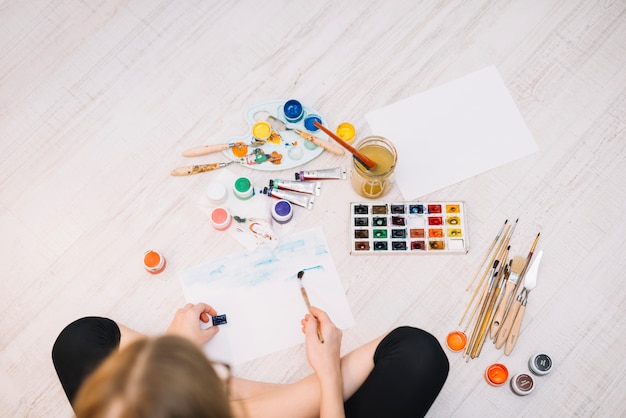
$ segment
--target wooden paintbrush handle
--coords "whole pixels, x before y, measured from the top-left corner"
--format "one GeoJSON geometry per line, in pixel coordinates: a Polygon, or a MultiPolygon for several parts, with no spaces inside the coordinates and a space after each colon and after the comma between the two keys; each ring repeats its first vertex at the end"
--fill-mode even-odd
{"type": "Polygon", "coordinates": [[[181,154],[185,157],[192,157],[205,155],[216,152],[222,151],[227,149],[232,145],[227,143],[225,144],[218,144],[201,146],[186,150],[181,154]]]}
{"type": "Polygon", "coordinates": [[[218,163],[209,164],[189,166],[185,166],[177,168],[171,171],[171,176],[185,176],[214,170],[219,168],[223,166],[218,163]]]}
{"type": "Polygon", "coordinates": [[[504,318],[505,311],[509,301],[510,296],[515,288],[515,284],[507,281],[504,294],[497,308],[492,321],[490,331],[490,336],[492,339],[495,338],[504,318]]]}
{"type": "Polygon", "coordinates": [[[514,302],[506,315],[502,326],[497,335],[495,344],[497,349],[499,349],[503,346],[507,339],[512,326],[516,316],[521,306],[521,301],[518,297],[514,302]]]}
{"type": "Polygon", "coordinates": [[[522,322],[526,307],[526,305],[522,304],[516,316],[510,332],[506,342],[505,351],[505,355],[509,355],[513,350],[518,338],[520,331],[522,322]]]}
{"type": "Polygon", "coordinates": [[[344,149],[340,146],[338,144],[323,140],[319,138],[305,132],[296,129],[295,132],[302,137],[320,147],[327,151],[328,151],[336,155],[344,155],[345,153],[344,149]]]}
{"type": "Polygon", "coordinates": [[[372,170],[376,167],[376,163],[371,159],[350,145],[331,131],[318,122],[314,120],[313,124],[324,132],[330,137],[356,157],[368,170],[372,170]]]}

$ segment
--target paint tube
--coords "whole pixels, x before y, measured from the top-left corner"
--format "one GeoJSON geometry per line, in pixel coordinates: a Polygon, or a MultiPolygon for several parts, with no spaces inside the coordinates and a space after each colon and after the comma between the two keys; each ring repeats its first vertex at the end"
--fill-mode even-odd
{"type": "Polygon", "coordinates": [[[295,179],[299,181],[310,180],[333,179],[347,179],[347,171],[345,167],[336,167],[338,168],[317,170],[302,171],[295,173],[295,179]]]}
{"type": "Polygon", "coordinates": [[[287,190],[282,190],[276,189],[272,187],[266,187],[263,189],[263,193],[271,197],[287,200],[291,203],[308,209],[312,209],[314,202],[314,196],[306,194],[295,192],[287,190]]]}
{"type": "Polygon", "coordinates": [[[274,179],[269,181],[269,186],[274,188],[293,191],[310,194],[314,195],[319,196],[321,192],[321,181],[298,181],[278,179],[274,179]]]}

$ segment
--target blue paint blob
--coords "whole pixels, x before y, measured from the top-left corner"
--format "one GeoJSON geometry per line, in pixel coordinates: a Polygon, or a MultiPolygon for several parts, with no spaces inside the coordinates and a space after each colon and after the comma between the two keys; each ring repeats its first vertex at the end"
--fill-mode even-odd
{"type": "Polygon", "coordinates": [[[318,127],[314,125],[315,120],[316,121],[320,124],[322,124],[322,121],[320,117],[316,115],[308,115],[304,120],[304,125],[307,130],[313,132],[314,132],[320,129],[318,127]]]}

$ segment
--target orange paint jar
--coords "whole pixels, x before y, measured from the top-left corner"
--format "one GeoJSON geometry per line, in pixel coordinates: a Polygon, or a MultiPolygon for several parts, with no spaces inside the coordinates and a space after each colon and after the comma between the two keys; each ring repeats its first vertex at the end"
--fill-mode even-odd
{"type": "Polygon", "coordinates": [[[449,349],[455,352],[462,351],[466,347],[467,341],[467,337],[465,333],[461,331],[451,331],[446,338],[446,342],[449,349]]]}
{"type": "Polygon", "coordinates": [[[153,274],[157,274],[163,271],[166,265],[166,261],[164,257],[158,252],[154,250],[150,250],[144,253],[144,267],[149,273],[153,274]]]}
{"type": "Polygon", "coordinates": [[[502,364],[497,363],[491,365],[486,369],[485,374],[485,378],[490,385],[495,386],[501,386],[507,381],[508,377],[508,369],[502,364]]]}

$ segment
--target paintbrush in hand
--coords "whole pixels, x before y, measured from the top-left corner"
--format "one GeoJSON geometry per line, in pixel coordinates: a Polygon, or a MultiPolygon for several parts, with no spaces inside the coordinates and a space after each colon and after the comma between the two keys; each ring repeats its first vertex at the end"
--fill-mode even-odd
{"type": "MultiPolygon", "coordinates": [[[[313,315],[311,311],[311,305],[308,296],[307,292],[302,283],[302,278],[304,274],[304,270],[302,270],[298,272],[297,276],[299,280],[300,288],[306,307],[310,314],[313,315]]],[[[318,338],[321,343],[325,343],[318,323],[317,330],[317,332],[318,338]]]]}

